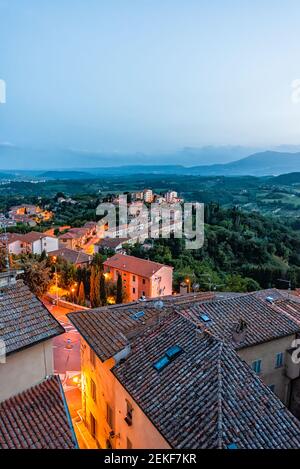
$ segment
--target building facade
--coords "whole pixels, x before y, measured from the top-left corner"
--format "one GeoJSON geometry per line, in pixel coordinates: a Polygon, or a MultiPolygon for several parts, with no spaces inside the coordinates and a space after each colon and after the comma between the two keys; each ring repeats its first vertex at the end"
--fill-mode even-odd
{"type": "Polygon", "coordinates": [[[173,268],[165,265],[123,254],[116,254],[103,263],[105,273],[107,277],[115,282],[117,281],[119,274],[122,278],[122,282],[124,290],[126,294],[127,301],[135,301],[142,297],[151,298],[167,296],[172,294],[172,282],[173,268]]]}

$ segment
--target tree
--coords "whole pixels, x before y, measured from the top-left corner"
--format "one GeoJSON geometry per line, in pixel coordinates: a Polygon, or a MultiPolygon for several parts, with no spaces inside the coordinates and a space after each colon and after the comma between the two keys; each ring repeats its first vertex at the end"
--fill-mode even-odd
{"type": "Polygon", "coordinates": [[[24,282],[36,296],[42,296],[47,290],[51,281],[50,276],[50,269],[46,265],[46,261],[39,262],[35,259],[28,259],[21,267],[24,272],[22,275],[24,282]]]}
{"type": "Polygon", "coordinates": [[[99,306],[100,302],[100,280],[99,273],[97,268],[93,266],[91,269],[90,286],[90,297],[91,307],[95,307],[99,306]]]}
{"type": "Polygon", "coordinates": [[[0,271],[2,271],[6,270],[7,264],[7,253],[5,248],[1,248],[0,251],[0,271]]]}
{"type": "Polygon", "coordinates": [[[40,256],[40,262],[46,260],[47,258],[47,254],[45,250],[43,250],[40,256]]]}
{"type": "Polygon", "coordinates": [[[103,274],[101,272],[100,277],[100,299],[101,305],[106,305],[107,303],[107,296],[106,291],[105,278],[103,274]]]}
{"type": "Polygon", "coordinates": [[[119,304],[121,304],[123,301],[123,291],[122,278],[120,274],[118,275],[117,284],[116,299],[116,303],[119,304]]]}
{"type": "Polygon", "coordinates": [[[83,282],[81,280],[79,287],[79,289],[77,299],[78,304],[82,305],[83,307],[85,304],[85,291],[83,282]]]}

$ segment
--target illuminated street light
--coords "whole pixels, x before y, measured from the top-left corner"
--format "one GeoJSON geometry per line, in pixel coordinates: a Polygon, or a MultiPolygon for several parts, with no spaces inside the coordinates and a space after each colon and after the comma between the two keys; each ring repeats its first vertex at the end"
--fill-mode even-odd
{"type": "Polygon", "coordinates": [[[188,293],[190,293],[190,280],[191,279],[187,278],[186,277],[185,282],[187,285],[188,289],[188,293]]]}

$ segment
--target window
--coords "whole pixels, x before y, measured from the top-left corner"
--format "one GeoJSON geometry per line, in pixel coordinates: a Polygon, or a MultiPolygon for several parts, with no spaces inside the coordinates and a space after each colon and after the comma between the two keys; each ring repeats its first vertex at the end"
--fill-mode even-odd
{"type": "Polygon", "coordinates": [[[133,291],[134,294],[136,290],[133,286],[132,292],[133,291]]]}
{"type": "Polygon", "coordinates": [[[145,291],[142,291],[142,296],[145,296],[145,291]]]}
{"type": "Polygon", "coordinates": [[[178,356],[183,352],[183,350],[180,346],[176,345],[171,347],[166,351],[166,356],[171,360],[176,358],[178,356]]]}
{"type": "Polygon", "coordinates": [[[96,386],[95,382],[91,379],[91,384],[90,382],[91,388],[91,396],[94,401],[95,403],[96,401],[96,394],[97,396],[96,386]]]}
{"type": "Polygon", "coordinates": [[[284,356],[283,352],[279,352],[281,353],[277,353],[276,355],[275,368],[279,368],[283,366],[283,360],[284,356]]]}
{"type": "Polygon", "coordinates": [[[259,374],[261,371],[261,360],[257,360],[252,363],[252,368],[255,372],[259,374]]]}
{"type": "Polygon", "coordinates": [[[146,282],[146,280],[144,279],[142,279],[142,283],[145,284],[146,282]]]}
{"type": "Polygon", "coordinates": [[[203,313],[204,314],[200,314],[200,318],[203,322],[207,322],[211,321],[211,319],[207,314],[203,313]]]}
{"type": "Polygon", "coordinates": [[[137,281],[136,280],[136,278],[134,274],[133,276],[133,282],[137,281]]]}
{"type": "Polygon", "coordinates": [[[276,385],[272,384],[267,387],[273,392],[275,392],[275,386],[276,385]]]}
{"type": "Polygon", "coordinates": [[[113,429],[114,425],[113,424],[113,411],[112,407],[108,404],[107,405],[107,422],[111,429],[113,429]]]}
{"type": "Polygon", "coordinates": [[[132,449],[132,444],[131,440],[127,437],[126,441],[127,439],[127,445],[126,443],[127,449],[132,449]]]}
{"type": "Polygon", "coordinates": [[[132,424],[132,418],[133,408],[131,404],[127,399],[126,402],[126,415],[125,419],[124,419],[128,426],[131,426],[132,424]]]}
{"type": "Polygon", "coordinates": [[[166,356],[161,357],[158,361],[153,364],[153,367],[158,371],[160,371],[166,367],[170,362],[169,358],[166,356]]]}
{"type": "Polygon", "coordinates": [[[91,412],[90,415],[90,422],[91,434],[93,438],[96,438],[97,427],[97,423],[95,418],[91,412]]]}
{"type": "Polygon", "coordinates": [[[90,347],[90,361],[93,367],[94,366],[95,368],[96,362],[96,356],[93,350],[90,347]]]}

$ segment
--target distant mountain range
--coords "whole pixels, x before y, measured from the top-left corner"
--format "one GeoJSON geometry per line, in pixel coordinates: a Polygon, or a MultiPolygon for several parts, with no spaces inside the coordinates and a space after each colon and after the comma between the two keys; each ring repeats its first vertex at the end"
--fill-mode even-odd
{"type": "Polygon", "coordinates": [[[6,145],[0,145],[0,178],[4,176],[7,171],[16,175],[29,175],[43,177],[50,179],[76,179],[104,176],[114,176],[140,174],[162,174],[220,176],[273,176],[300,171],[300,151],[295,153],[272,151],[257,152],[242,158],[236,159],[237,154],[248,152],[245,147],[207,147],[200,149],[187,148],[172,155],[145,157],[145,155],[111,155],[83,153],[69,150],[23,150],[17,147],[6,145]],[[213,161],[221,157],[222,151],[226,160],[231,153],[234,160],[226,163],[208,164],[195,164],[196,161],[203,160],[206,151],[206,157],[213,161]],[[171,160],[172,164],[168,164],[171,160]]]}
{"type": "Polygon", "coordinates": [[[194,167],[193,169],[197,174],[206,175],[213,175],[236,176],[246,175],[259,176],[274,176],[287,173],[300,171],[300,153],[283,153],[272,151],[265,151],[267,152],[256,153],[240,160],[225,164],[218,164],[206,166],[202,166],[194,167]]]}
{"type": "Polygon", "coordinates": [[[158,166],[154,165],[138,165],[103,168],[91,168],[80,171],[49,171],[40,174],[40,177],[55,179],[86,178],[105,176],[113,176],[141,174],[163,174],[186,175],[217,176],[241,176],[245,175],[261,177],[264,176],[277,176],[281,174],[300,172],[300,153],[283,153],[267,151],[269,152],[257,153],[249,156],[240,160],[225,164],[221,164],[197,166],[188,167],[179,165],[162,165],[158,166]]]}
{"type": "Polygon", "coordinates": [[[237,160],[257,151],[258,149],[240,146],[209,146],[197,148],[190,147],[186,147],[172,153],[150,154],[138,153],[120,153],[114,152],[110,153],[85,151],[73,149],[49,148],[40,148],[22,147],[9,144],[0,144],[0,170],[43,170],[58,170],[66,169],[71,170],[85,168],[114,167],[128,165],[169,165],[170,161],[174,165],[193,166],[214,163],[225,163],[237,160]]]}

